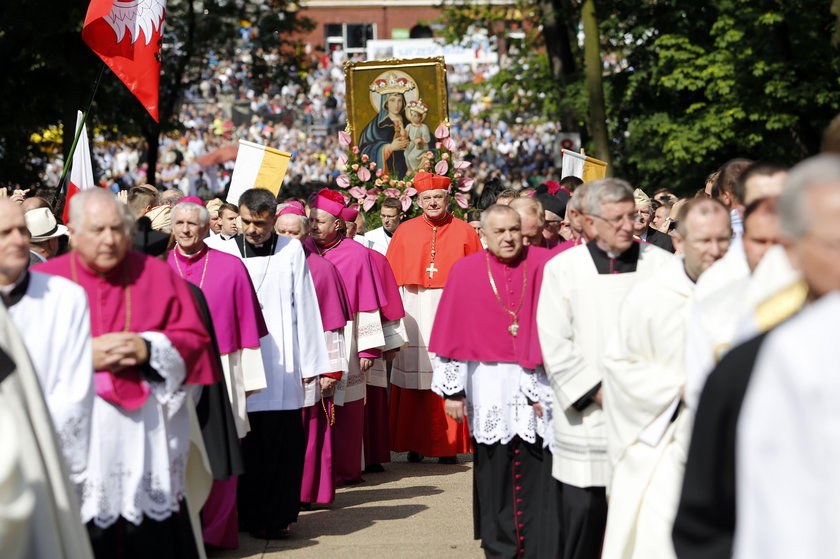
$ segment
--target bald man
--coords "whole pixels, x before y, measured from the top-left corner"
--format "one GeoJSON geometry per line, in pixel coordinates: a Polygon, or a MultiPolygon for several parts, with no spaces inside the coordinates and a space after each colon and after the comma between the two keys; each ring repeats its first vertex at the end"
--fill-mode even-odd
{"type": "Polygon", "coordinates": [[[543,234],[545,227],[545,212],[542,203],[533,197],[521,197],[513,199],[508,205],[519,214],[521,221],[521,229],[522,241],[525,246],[536,246],[546,248],[553,248],[548,246],[548,241],[543,234]]]}

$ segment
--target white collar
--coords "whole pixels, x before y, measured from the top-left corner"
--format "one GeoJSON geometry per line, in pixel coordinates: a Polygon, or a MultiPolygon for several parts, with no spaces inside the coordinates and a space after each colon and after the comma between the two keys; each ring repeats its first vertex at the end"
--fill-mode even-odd
{"type": "Polygon", "coordinates": [[[17,279],[12,283],[5,285],[0,285],[0,294],[7,296],[18,286],[24,281],[28,273],[28,270],[23,270],[17,279]]]}

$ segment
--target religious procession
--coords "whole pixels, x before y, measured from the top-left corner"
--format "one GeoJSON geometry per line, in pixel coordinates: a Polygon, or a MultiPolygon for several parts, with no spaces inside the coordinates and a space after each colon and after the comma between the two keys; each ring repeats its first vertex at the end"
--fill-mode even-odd
{"type": "Polygon", "coordinates": [[[241,6],[158,0],[89,0],[61,21],[39,23],[68,47],[48,56],[23,22],[45,7],[18,5],[0,30],[0,48],[11,54],[9,81],[34,92],[0,97],[17,106],[0,139],[0,553],[2,559],[213,559],[334,556],[459,557],[554,559],[772,559],[840,556],[840,444],[834,327],[840,329],[840,3],[809,1],[793,8],[766,0],[686,6],[604,0],[479,3],[396,2],[373,6],[341,1],[243,1],[241,6]],[[38,64],[63,76],[80,91],[40,89],[38,64]]]}

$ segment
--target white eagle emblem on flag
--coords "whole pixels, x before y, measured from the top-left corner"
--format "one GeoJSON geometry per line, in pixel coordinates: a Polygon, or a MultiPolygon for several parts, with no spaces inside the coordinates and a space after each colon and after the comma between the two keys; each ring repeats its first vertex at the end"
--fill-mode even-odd
{"type": "Polygon", "coordinates": [[[166,0],[133,0],[127,1],[115,0],[112,5],[110,13],[103,18],[114,31],[117,38],[117,43],[121,42],[127,30],[131,38],[131,44],[135,43],[139,37],[139,32],[143,31],[147,46],[155,33],[161,31],[162,23],[166,6],[166,0]]]}

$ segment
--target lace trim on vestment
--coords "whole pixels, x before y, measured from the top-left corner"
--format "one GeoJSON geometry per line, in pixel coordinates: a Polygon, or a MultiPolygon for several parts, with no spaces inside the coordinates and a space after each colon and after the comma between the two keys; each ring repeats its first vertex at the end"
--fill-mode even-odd
{"type": "Polygon", "coordinates": [[[525,369],[513,363],[487,363],[458,361],[436,357],[431,389],[440,395],[453,395],[464,391],[467,395],[468,407],[467,411],[471,434],[480,444],[508,444],[516,435],[530,443],[535,443],[537,435],[544,439],[547,430],[544,419],[537,417],[531,402],[538,402],[543,399],[538,397],[531,400],[521,386],[528,385],[528,392],[534,395],[540,395],[539,383],[534,371],[525,369]],[[533,387],[530,380],[523,382],[522,377],[534,377],[533,387]]]}

